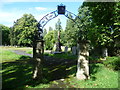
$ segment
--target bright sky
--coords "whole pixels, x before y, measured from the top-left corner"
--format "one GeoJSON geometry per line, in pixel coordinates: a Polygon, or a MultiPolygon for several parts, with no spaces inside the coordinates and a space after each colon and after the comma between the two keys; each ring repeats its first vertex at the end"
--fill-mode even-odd
{"type": "MultiPolygon", "coordinates": [[[[22,14],[28,13],[26,14],[31,14],[38,20],[36,21],[41,21],[39,20],[43,18],[42,17],[51,12],[57,10],[57,5],[60,5],[61,3],[66,6],[66,9],[71,12],[77,15],[79,6],[82,4],[83,0],[80,1],[80,0],[79,1],[79,2],[76,0],[72,0],[72,2],[70,2],[70,0],[69,1],[68,3],[67,0],[63,0],[66,2],[61,2],[61,0],[57,0],[60,2],[47,2],[47,0],[43,0],[46,2],[37,2],[40,0],[26,0],[28,1],[33,1],[31,2],[19,2],[20,0],[3,0],[4,2],[1,1],[0,6],[0,24],[2,24],[10,27],[13,26],[13,22],[22,17],[24,15],[22,14]],[[17,2],[14,1],[19,1],[17,2]],[[76,2],[73,2],[74,1],[76,2]]],[[[56,21],[57,23],[58,18],[60,18],[62,25],[63,29],[65,28],[66,24],[66,20],[67,18],[63,15],[59,15],[59,16],[48,22],[46,26],[44,28],[48,29],[49,27],[50,26],[54,28],[55,26],[56,21]]],[[[24,0],[22,0],[22,1],[26,1],[24,0]]]]}

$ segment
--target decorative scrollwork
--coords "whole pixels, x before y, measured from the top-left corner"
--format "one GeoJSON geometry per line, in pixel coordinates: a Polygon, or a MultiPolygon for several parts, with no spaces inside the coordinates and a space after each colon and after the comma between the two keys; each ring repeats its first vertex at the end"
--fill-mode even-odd
{"type": "MultiPolygon", "coordinates": [[[[58,12],[59,11],[59,9],[55,11],[54,11],[44,16],[39,22],[38,28],[39,30],[38,30],[38,33],[39,33],[39,38],[41,38],[42,39],[43,38],[43,35],[42,34],[43,34],[43,29],[45,25],[52,19],[56,17],[60,14],[65,15],[66,17],[74,21],[75,23],[77,18],[79,18],[78,16],[73,13],[72,13],[66,10],[65,10],[65,6],[62,5],[58,6],[60,8],[61,11],[60,12],[58,12]],[[62,9],[64,9],[62,10],[62,9]],[[64,7],[64,8],[63,7],[64,7]]],[[[79,27],[79,25],[77,25],[79,27]]]]}
{"type": "Polygon", "coordinates": [[[57,10],[55,11],[54,11],[50,13],[45,16],[39,21],[40,27],[42,30],[43,28],[47,23],[48,22],[52,19],[58,16],[57,10]]]}
{"type": "Polygon", "coordinates": [[[66,10],[65,15],[65,16],[75,22],[76,22],[76,19],[79,18],[78,16],[73,13],[66,10]]]}

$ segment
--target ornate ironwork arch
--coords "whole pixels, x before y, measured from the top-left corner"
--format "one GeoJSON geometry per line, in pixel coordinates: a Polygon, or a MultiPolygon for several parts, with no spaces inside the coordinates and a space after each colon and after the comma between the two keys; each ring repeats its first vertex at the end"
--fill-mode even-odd
{"type": "Polygon", "coordinates": [[[71,12],[67,11],[65,6],[62,4],[60,6],[59,4],[57,9],[58,10],[56,10],[52,12],[51,12],[43,17],[39,22],[38,28],[39,30],[39,37],[42,38],[43,38],[43,34],[42,36],[44,26],[51,20],[54,18],[55,18],[59,15],[64,15],[68,18],[75,22],[77,21],[74,19],[79,18],[78,16],[71,12]]]}

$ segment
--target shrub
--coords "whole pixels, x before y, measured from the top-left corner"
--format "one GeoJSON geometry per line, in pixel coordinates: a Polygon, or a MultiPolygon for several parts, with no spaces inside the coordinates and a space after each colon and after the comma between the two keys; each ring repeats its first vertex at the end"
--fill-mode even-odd
{"type": "Polygon", "coordinates": [[[107,56],[106,61],[103,62],[106,67],[107,65],[107,67],[112,69],[115,70],[120,70],[120,57],[114,57],[116,56],[112,57],[108,57],[107,56]]]}

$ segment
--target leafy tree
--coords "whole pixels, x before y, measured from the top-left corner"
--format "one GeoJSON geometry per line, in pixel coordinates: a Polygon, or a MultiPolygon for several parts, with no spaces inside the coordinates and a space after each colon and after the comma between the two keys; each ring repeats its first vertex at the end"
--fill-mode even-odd
{"type": "Polygon", "coordinates": [[[79,7],[78,12],[79,19],[78,17],[76,20],[78,26],[79,24],[78,29],[78,39],[81,40],[89,40],[89,36],[91,28],[92,23],[91,25],[92,21],[92,19],[90,9],[89,11],[88,7],[84,6],[86,7],[79,7]]]}
{"type": "MultiPolygon", "coordinates": [[[[115,21],[114,20],[115,24],[116,25],[120,25],[120,2],[116,2],[115,9],[115,13],[114,11],[115,15],[114,13],[115,21]]],[[[119,0],[119,1],[120,1],[120,0],[119,0]]]]}
{"type": "Polygon", "coordinates": [[[29,14],[24,14],[23,17],[22,17],[15,22],[13,28],[12,26],[13,29],[12,34],[13,32],[13,37],[15,38],[12,38],[16,40],[12,40],[17,42],[14,42],[14,44],[26,46],[32,46],[32,43],[34,39],[35,33],[38,29],[37,24],[38,26],[38,23],[36,19],[35,19],[33,15],[29,14]]]}
{"type": "MultiPolygon", "coordinates": [[[[76,43],[77,39],[77,33],[76,32],[77,28],[76,30],[75,25],[76,23],[70,19],[68,19],[66,25],[66,26],[65,30],[66,34],[65,38],[66,36],[66,42],[67,40],[66,45],[70,47],[71,47],[75,45],[76,45],[77,41],[76,43]]],[[[68,16],[72,18],[72,16],[70,15],[68,16]]]]}
{"type": "Polygon", "coordinates": [[[57,31],[62,30],[61,22],[59,18],[57,22],[55,25],[55,30],[59,30],[57,31]]]}
{"type": "Polygon", "coordinates": [[[53,31],[49,31],[48,34],[46,34],[44,38],[45,42],[45,49],[48,50],[52,50],[55,42],[54,32],[55,34],[54,29],[53,31]]]}
{"type": "Polygon", "coordinates": [[[67,42],[66,36],[66,32],[63,30],[62,29],[60,36],[61,34],[61,38],[60,41],[62,46],[65,46],[67,42]]]}
{"type": "Polygon", "coordinates": [[[114,17],[113,17],[115,9],[115,7],[116,3],[114,2],[93,2],[95,3],[91,2],[85,2],[84,1],[83,6],[88,6],[91,12],[92,12],[93,22],[94,22],[98,25],[109,26],[113,25],[114,21],[114,17]]]}
{"type": "Polygon", "coordinates": [[[92,12],[92,22],[93,28],[91,30],[91,35],[90,37],[93,45],[98,47],[99,46],[103,48],[106,47],[111,50],[110,51],[110,52],[113,51],[115,51],[110,49],[112,45],[113,48],[114,48],[113,45],[114,47],[116,40],[118,39],[114,37],[119,37],[119,31],[118,27],[114,28],[113,29],[114,25],[119,25],[119,10],[120,12],[119,6],[120,4],[117,2],[118,3],[114,2],[93,2],[95,3],[89,2],[84,2],[83,4],[83,8],[84,6],[88,6],[90,11],[92,12]],[[113,44],[114,42],[114,45],[113,44]]]}
{"type": "Polygon", "coordinates": [[[9,39],[10,28],[1,24],[0,25],[0,29],[2,32],[2,45],[10,45],[10,37],[9,39]]]}

